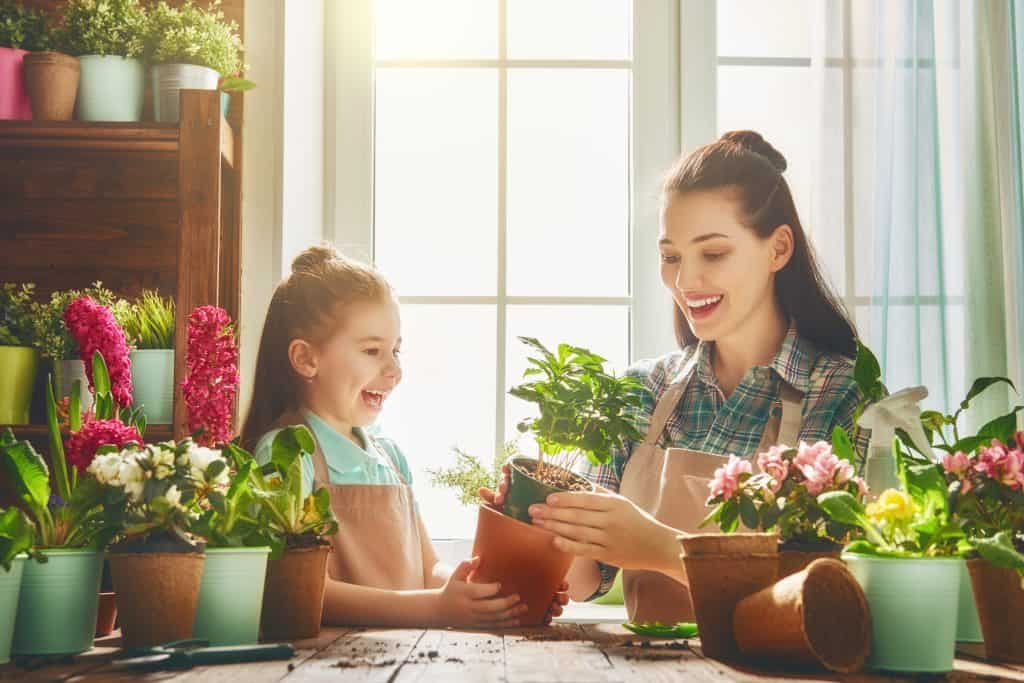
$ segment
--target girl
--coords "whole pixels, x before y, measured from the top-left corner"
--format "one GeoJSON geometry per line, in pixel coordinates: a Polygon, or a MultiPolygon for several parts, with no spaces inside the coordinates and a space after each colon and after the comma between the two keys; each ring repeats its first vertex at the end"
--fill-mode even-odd
{"type": "MultiPolygon", "coordinates": [[[[597,493],[556,493],[530,510],[535,524],[556,533],[555,546],[578,556],[569,573],[570,595],[575,599],[592,599],[608,591],[620,566],[626,570],[623,579],[626,604],[632,620],[672,623],[694,619],[676,535],[696,531],[707,512],[708,480],[730,452],[750,457],[774,444],[829,439],[835,426],[850,428],[855,407],[862,398],[852,376],[857,334],[825,283],[802,228],[785,177],[786,159],[756,132],[730,132],[675,164],[664,183],[659,241],[661,279],[674,299],[674,328],[681,350],[634,365],[629,372],[643,380],[654,398],[641,411],[648,425],[646,438],[615,453],[611,465],[588,469],[590,479],[604,488],[597,493]]],[[[505,483],[497,493],[480,492],[500,505],[505,483]]]]}
{"type": "MultiPolygon", "coordinates": [[[[393,442],[370,435],[365,428],[375,421],[388,397],[401,379],[399,306],[389,285],[375,269],[342,257],[330,247],[312,247],[294,259],[291,275],[276,288],[267,314],[258,353],[252,404],[242,431],[242,442],[262,464],[270,460],[273,437],[282,426],[304,422],[311,430],[317,443],[316,453],[303,455],[304,488],[327,486],[340,529],[332,541],[323,619],[326,624],[365,624],[395,626],[449,626],[495,628],[515,626],[526,608],[517,595],[499,596],[500,585],[469,583],[479,558],[460,563],[453,571],[440,563],[412,498],[407,460],[393,442]]],[[[563,593],[556,597],[550,615],[557,616],[568,597],[563,593]]]]}

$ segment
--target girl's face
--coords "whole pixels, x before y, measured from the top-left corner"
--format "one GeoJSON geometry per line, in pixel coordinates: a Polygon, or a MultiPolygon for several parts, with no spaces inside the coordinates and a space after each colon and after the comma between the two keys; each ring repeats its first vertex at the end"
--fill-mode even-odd
{"type": "Polygon", "coordinates": [[[370,301],[351,304],[344,309],[344,324],[320,346],[307,345],[308,361],[296,363],[293,355],[293,364],[298,372],[309,379],[307,400],[313,406],[328,413],[338,421],[351,426],[365,426],[373,423],[381,412],[383,404],[402,378],[399,354],[401,341],[399,308],[396,301],[390,299],[386,301],[370,301]]]}
{"type": "Polygon", "coordinates": [[[729,190],[691,191],[670,197],[661,212],[659,240],[661,278],[698,340],[711,341],[729,336],[738,331],[746,321],[761,318],[760,313],[773,310],[774,274],[786,264],[792,251],[792,232],[789,226],[779,226],[770,237],[763,239],[741,222],[740,206],[729,190]]]}

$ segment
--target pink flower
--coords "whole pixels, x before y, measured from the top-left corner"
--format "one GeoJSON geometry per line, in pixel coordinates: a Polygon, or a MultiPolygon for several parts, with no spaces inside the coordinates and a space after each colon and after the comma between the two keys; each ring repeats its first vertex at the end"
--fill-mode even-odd
{"type": "Polygon", "coordinates": [[[770,447],[769,451],[762,453],[757,456],[757,464],[760,470],[771,478],[769,486],[773,493],[777,493],[781,487],[789,472],[789,463],[782,455],[791,449],[787,446],[783,445],[778,445],[770,447]]]}
{"type": "Polygon", "coordinates": [[[801,441],[797,449],[797,454],[793,460],[793,464],[799,469],[806,465],[811,465],[815,463],[820,455],[827,453],[831,455],[832,451],[831,444],[825,441],[819,441],[811,445],[801,441]]]}
{"type": "Polygon", "coordinates": [[[214,306],[202,306],[192,311],[188,324],[188,341],[186,361],[187,371],[186,379],[182,383],[182,391],[188,414],[188,425],[191,432],[202,431],[196,442],[209,446],[230,441],[233,435],[232,418],[239,380],[238,367],[238,353],[230,318],[224,309],[214,306]]]}
{"type": "Polygon", "coordinates": [[[866,498],[869,491],[867,485],[865,481],[862,477],[854,477],[853,481],[855,482],[858,488],[858,492],[857,496],[860,500],[866,498]]]}
{"type": "Polygon", "coordinates": [[[79,430],[71,434],[65,445],[66,459],[83,475],[95,457],[97,449],[105,445],[112,445],[121,448],[131,442],[142,444],[142,438],[138,431],[135,427],[126,425],[117,420],[94,420],[85,422],[79,430]]]}
{"type": "Polygon", "coordinates": [[[1010,488],[1016,490],[1024,489],[1024,450],[1018,449],[1010,450],[997,440],[993,440],[991,447],[979,449],[974,467],[975,471],[1001,483],[1010,488]]]}
{"type": "Polygon", "coordinates": [[[714,499],[720,496],[725,500],[730,499],[739,488],[741,474],[752,474],[752,467],[750,462],[739,458],[734,455],[730,455],[727,463],[715,470],[713,478],[709,485],[711,495],[714,499]]]}
{"type": "Polygon", "coordinates": [[[959,477],[969,470],[971,464],[969,456],[959,451],[954,454],[947,454],[942,457],[942,466],[946,473],[959,477]]]}
{"type": "Polygon", "coordinates": [[[811,447],[802,442],[794,463],[806,480],[804,484],[809,493],[815,496],[837,485],[841,485],[853,479],[855,473],[852,465],[848,462],[839,458],[832,452],[830,444],[821,440],[811,447]]]}
{"type": "Polygon", "coordinates": [[[106,363],[111,384],[111,393],[118,406],[127,407],[131,405],[133,389],[132,385],[128,345],[123,330],[118,326],[110,309],[94,301],[89,296],[81,296],[70,304],[65,311],[63,316],[67,329],[78,345],[80,357],[84,362],[90,389],[94,391],[93,366],[93,355],[98,350],[106,363]]]}

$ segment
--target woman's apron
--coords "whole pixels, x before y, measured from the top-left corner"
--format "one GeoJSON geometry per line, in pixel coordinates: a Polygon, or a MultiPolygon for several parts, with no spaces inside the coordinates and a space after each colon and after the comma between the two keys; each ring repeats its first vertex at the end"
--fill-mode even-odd
{"type": "MultiPolygon", "coordinates": [[[[424,544],[430,540],[422,538],[411,488],[386,454],[381,453],[397,474],[401,484],[331,484],[324,454],[314,436],[316,450],[312,457],[314,472],[313,490],[322,487],[328,489],[332,509],[338,521],[338,530],[330,540],[332,547],[327,566],[329,579],[382,589],[399,590],[424,589],[427,583],[426,570],[424,566],[424,544]]],[[[306,424],[301,417],[295,421],[282,424],[306,424]]],[[[369,436],[367,448],[378,448],[369,436]]]]}
{"type": "MultiPolygon", "coordinates": [[[[709,484],[715,470],[727,462],[726,456],[679,448],[660,449],[658,442],[695,372],[696,356],[685,367],[678,380],[669,386],[656,405],[644,442],[635,447],[623,471],[619,492],[661,522],[683,532],[700,533],[700,524],[710,511],[705,505],[710,493],[709,484]]],[[[631,621],[674,623],[681,621],[694,621],[694,613],[687,585],[658,572],[642,570],[623,570],[624,599],[631,621]]],[[[772,410],[756,452],[762,452],[779,443],[795,446],[800,431],[803,394],[780,379],[780,394],[775,407],[781,403],[781,410],[772,410]]],[[[710,523],[703,531],[714,531],[710,523]]]]}

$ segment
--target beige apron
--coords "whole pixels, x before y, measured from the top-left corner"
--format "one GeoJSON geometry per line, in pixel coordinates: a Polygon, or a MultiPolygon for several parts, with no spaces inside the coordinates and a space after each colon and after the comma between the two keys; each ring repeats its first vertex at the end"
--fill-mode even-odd
{"type": "MultiPolygon", "coordinates": [[[[406,483],[389,485],[375,484],[331,484],[324,456],[318,442],[312,458],[314,469],[314,490],[322,486],[329,491],[333,511],[338,521],[338,531],[331,539],[332,550],[328,562],[328,577],[335,580],[382,589],[397,590],[424,589],[427,581],[424,565],[424,543],[430,541],[422,539],[411,487],[406,483]]],[[[401,480],[402,476],[386,454],[382,454],[401,480]]],[[[305,424],[301,418],[283,424],[305,424]]],[[[370,437],[367,448],[377,448],[370,437]]]]}
{"type": "MultiPolygon", "coordinates": [[[[634,449],[623,471],[619,492],[664,524],[684,532],[695,533],[701,531],[698,526],[710,511],[705,505],[709,492],[709,483],[715,470],[727,461],[726,456],[679,448],[660,449],[658,442],[669,418],[674,412],[694,373],[696,361],[696,354],[674,383],[670,385],[656,405],[645,440],[634,449]]],[[[658,572],[639,570],[624,570],[623,575],[624,598],[631,622],[660,621],[667,624],[695,620],[688,586],[658,572]]],[[[763,433],[757,452],[762,452],[779,443],[795,446],[801,424],[802,393],[780,379],[781,411],[773,410],[763,433]]],[[[713,531],[712,524],[702,530],[713,531]]]]}

